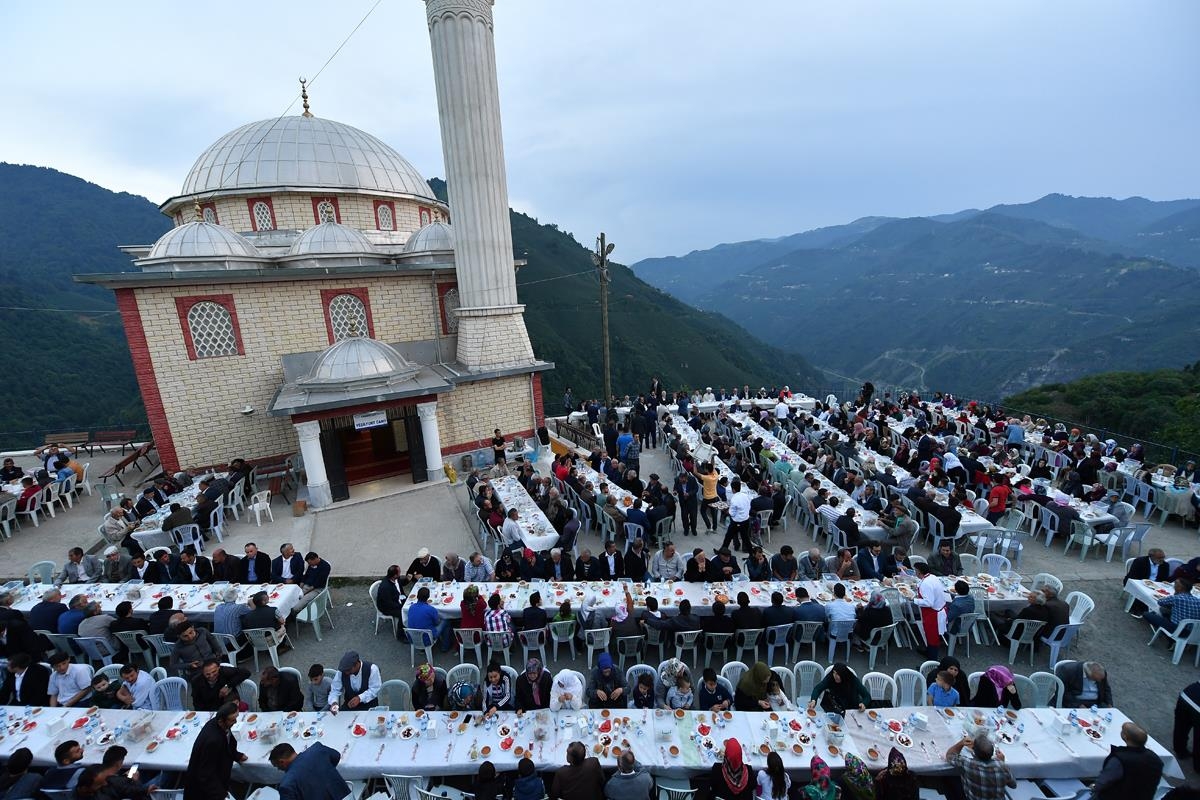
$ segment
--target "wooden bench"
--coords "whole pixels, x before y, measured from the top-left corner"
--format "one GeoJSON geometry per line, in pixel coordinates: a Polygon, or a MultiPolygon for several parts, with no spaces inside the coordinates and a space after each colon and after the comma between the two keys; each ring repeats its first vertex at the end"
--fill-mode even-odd
{"type": "Polygon", "coordinates": [[[153,466],[153,462],[148,455],[154,448],[154,442],[150,441],[142,445],[97,477],[102,483],[106,483],[109,478],[116,478],[119,484],[125,486],[120,476],[130,466],[136,467],[139,472],[143,471],[138,461],[144,458],[149,466],[153,466]]]}
{"type": "Polygon", "coordinates": [[[133,430],[116,430],[114,431],[98,431],[83,445],[88,451],[91,456],[97,448],[103,453],[106,446],[115,447],[119,445],[123,456],[127,448],[135,449],[134,438],[137,432],[133,430]]]}
{"type": "Polygon", "coordinates": [[[90,438],[88,432],[65,432],[48,434],[45,437],[43,447],[53,445],[68,446],[85,447],[90,438]]]}

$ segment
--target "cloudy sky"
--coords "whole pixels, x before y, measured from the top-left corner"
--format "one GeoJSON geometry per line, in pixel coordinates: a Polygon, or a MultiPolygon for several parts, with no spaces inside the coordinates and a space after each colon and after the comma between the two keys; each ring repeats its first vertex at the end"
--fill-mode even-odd
{"type": "MultiPolygon", "coordinates": [[[[568,231],[587,244],[604,229],[625,263],[653,255],[678,254],[722,242],[777,236],[873,214],[918,215],[1034,199],[1048,192],[1162,199],[1200,195],[1200,46],[1200,4],[1191,0],[1116,2],[846,2],[663,0],[498,0],[496,29],[511,204],[568,231]]],[[[0,46],[8,66],[0,75],[0,160],[49,166],[160,202],[176,192],[196,156],[221,134],[248,121],[279,116],[297,96],[297,76],[312,77],[376,0],[172,3],[123,1],[119,3],[8,3],[0,13],[0,46]]],[[[427,177],[443,175],[427,30],[420,0],[384,0],[312,87],[314,113],[365,129],[394,146],[427,177]]]]}

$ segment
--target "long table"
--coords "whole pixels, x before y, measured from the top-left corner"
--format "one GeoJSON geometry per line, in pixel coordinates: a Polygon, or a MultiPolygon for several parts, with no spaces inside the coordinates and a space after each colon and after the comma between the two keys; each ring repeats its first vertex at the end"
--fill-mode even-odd
{"type": "MultiPolygon", "coordinates": [[[[947,773],[944,753],[978,717],[990,728],[1010,770],[1019,778],[1063,778],[1095,776],[1113,745],[1120,745],[1120,726],[1129,718],[1114,708],[1111,721],[1088,714],[1087,729],[1067,723],[1067,711],[1055,708],[1024,709],[996,721],[991,709],[952,709],[952,717],[928,707],[852,711],[835,732],[824,714],[786,711],[771,713],[678,711],[621,709],[518,713],[502,712],[482,726],[455,712],[420,712],[376,709],[358,712],[242,713],[232,731],[248,761],[235,767],[234,780],[276,784],[282,775],[269,764],[268,754],[277,742],[287,741],[300,750],[317,741],[341,753],[338,771],[344,779],[359,780],[390,773],[427,775],[474,774],[481,759],[491,759],[499,771],[512,771],[522,756],[530,757],[540,772],[564,765],[567,744],[581,740],[605,768],[613,768],[621,751],[627,748],[656,775],[686,777],[707,771],[718,761],[726,739],[738,740],[751,767],[763,768],[769,751],[778,752],[788,770],[807,771],[811,755],[819,753],[834,770],[844,767],[844,752],[857,753],[873,771],[884,766],[891,746],[902,749],[913,772],[947,773]],[[913,713],[925,716],[925,722],[911,722],[913,713]]],[[[195,740],[212,713],[100,710],[90,716],[78,709],[42,708],[35,714],[12,709],[4,721],[0,752],[7,756],[19,747],[29,747],[38,766],[50,765],[55,745],[69,739],[86,740],[82,764],[97,763],[110,741],[128,748],[127,763],[138,763],[145,772],[180,770],[189,760],[195,740]],[[130,735],[114,736],[125,723],[145,731],[135,742],[130,735]]],[[[1176,756],[1152,738],[1147,746],[1163,759],[1167,776],[1183,778],[1176,756]]]]}
{"type": "MultiPolygon", "coordinates": [[[[484,598],[498,592],[513,618],[520,618],[531,594],[540,592],[545,609],[569,600],[576,609],[589,599],[595,600],[597,610],[610,613],[623,601],[625,589],[629,589],[636,610],[645,607],[646,597],[658,599],[660,609],[668,616],[676,614],[679,603],[686,599],[691,602],[693,613],[703,616],[711,615],[711,604],[719,599],[729,607],[735,602],[739,592],[746,592],[753,607],[764,608],[770,606],[772,592],[783,593],[785,606],[794,607],[798,605],[796,590],[803,588],[822,605],[834,602],[833,585],[840,582],[846,585],[849,600],[859,606],[865,605],[872,591],[884,585],[877,581],[800,581],[662,582],[638,583],[625,581],[557,582],[536,580],[527,582],[494,582],[474,584],[484,598]]],[[[461,617],[461,602],[467,582],[427,582],[414,587],[405,606],[405,614],[415,600],[418,588],[429,587],[431,595],[429,601],[443,617],[457,619],[461,617]]],[[[1007,585],[985,574],[963,577],[973,587],[988,587],[990,610],[1011,609],[1018,612],[1027,602],[1027,590],[1017,582],[1007,585]]],[[[892,582],[905,600],[912,601],[915,596],[915,580],[892,582]]],[[[945,587],[951,592],[956,577],[941,578],[945,587]]]]}
{"type": "MultiPolygon", "coordinates": [[[[756,399],[702,401],[697,404],[689,403],[689,408],[695,408],[704,413],[712,413],[722,409],[728,409],[735,401],[741,405],[751,405],[755,407],[773,409],[778,403],[777,398],[754,398],[756,399]]],[[[816,401],[812,398],[802,394],[794,394],[792,398],[784,402],[790,407],[809,412],[815,408],[816,401]]],[[[673,414],[678,414],[678,404],[658,405],[655,414],[660,417],[662,413],[667,412],[673,414]]],[[[580,411],[573,411],[568,416],[568,421],[577,425],[587,418],[586,412],[580,411]]],[[[620,420],[624,420],[631,411],[632,406],[619,406],[615,408],[620,420]]]]}
{"type": "MultiPolygon", "coordinates": [[[[147,618],[157,609],[159,600],[168,595],[174,598],[174,608],[185,613],[193,621],[211,621],[216,606],[221,600],[221,594],[230,584],[135,584],[92,583],[88,584],[64,584],[61,588],[64,603],[69,603],[74,596],[82,594],[99,603],[104,613],[115,614],[116,605],[128,599],[133,605],[133,615],[147,618]],[[140,597],[130,596],[135,590],[140,597]]],[[[275,607],[280,617],[287,617],[300,600],[301,590],[296,584],[232,584],[238,588],[238,602],[246,603],[253,594],[261,590],[269,592],[269,605],[275,607]]],[[[50,585],[33,584],[17,590],[11,607],[26,614],[41,600],[41,596],[50,585]]]]}
{"type": "Polygon", "coordinates": [[[489,479],[490,484],[505,510],[516,508],[518,512],[518,521],[522,531],[522,539],[526,547],[538,552],[552,548],[558,540],[558,534],[542,510],[516,478],[510,475],[489,479]]]}
{"type": "MultiPolygon", "coordinates": [[[[1131,579],[1125,583],[1123,591],[1141,602],[1152,610],[1157,610],[1159,601],[1174,594],[1174,585],[1170,582],[1158,582],[1147,579],[1131,579]]],[[[1192,595],[1200,597],[1200,586],[1192,589],[1192,595]]]]}

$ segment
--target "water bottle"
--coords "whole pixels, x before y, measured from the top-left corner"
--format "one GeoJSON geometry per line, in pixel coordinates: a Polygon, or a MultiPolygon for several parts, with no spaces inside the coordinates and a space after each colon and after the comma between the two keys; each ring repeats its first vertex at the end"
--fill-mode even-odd
{"type": "Polygon", "coordinates": [[[1093,704],[1090,708],[1090,712],[1093,718],[1098,718],[1099,714],[1097,705],[1093,704]]]}

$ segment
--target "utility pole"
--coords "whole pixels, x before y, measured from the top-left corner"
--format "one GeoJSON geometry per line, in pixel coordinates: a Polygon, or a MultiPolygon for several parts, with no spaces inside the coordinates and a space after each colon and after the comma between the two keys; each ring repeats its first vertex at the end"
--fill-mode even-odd
{"type": "Polygon", "coordinates": [[[596,250],[591,254],[598,273],[600,289],[600,305],[601,311],[604,394],[603,400],[606,405],[612,399],[608,312],[608,257],[615,248],[614,244],[606,242],[606,235],[602,232],[598,237],[596,250]]]}

